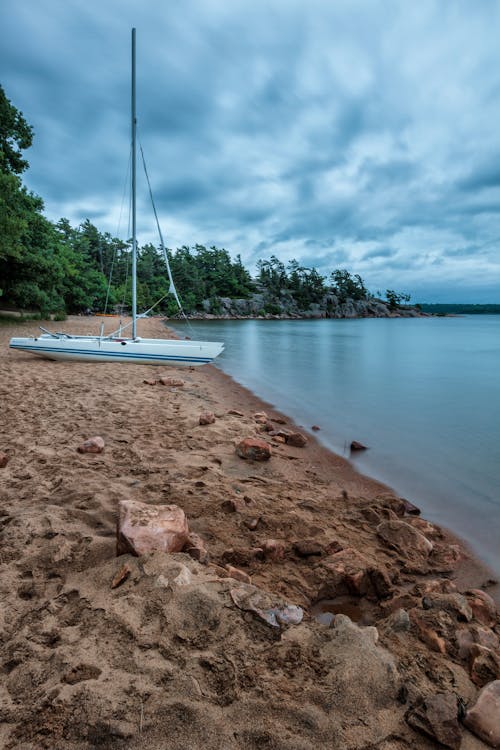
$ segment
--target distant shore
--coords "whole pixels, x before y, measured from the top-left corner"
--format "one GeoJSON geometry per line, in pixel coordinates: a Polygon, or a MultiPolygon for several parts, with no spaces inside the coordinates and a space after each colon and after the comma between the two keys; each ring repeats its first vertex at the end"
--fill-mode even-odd
{"type": "MultiPolygon", "coordinates": [[[[421,698],[452,688],[471,706],[487,673],[474,671],[477,660],[457,638],[495,631],[481,620],[490,595],[498,595],[489,570],[449,532],[425,521],[386,486],[358,473],[349,462],[324,448],[307,432],[304,447],[296,447],[288,436],[301,432],[294,423],[213,366],[193,369],[86,363],[57,363],[7,349],[9,336],[38,334],[37,323],[11,323],[0,327],[2,408],[0,449],[8,458],[0,473],[2,497],[2,588],[4,599],[2,662],[11,664],[7,685],[8,696],[0,737],[5,747],[87,748],[91,731],[118,732],[129,748],[164,747],[164,724],[197,738],[203,716],[205,748],[257,747],[255,721],[275,747],[279,737],[302,737],[303,747],[332,748],[333,737],[342,737],[341,746],[352,750],[397,735],[406,746],[424,750],[430,741],[404,719],[421,698]],[[185,510],[191,530],[200,536],[211,558],[207,567],[184,555],[116,558],[115,531],[118,501],[129,498],[152,504],[176,504],[185,510]],[[236,608],[229,592],[245,581],[304,609],[304,622],[280,635],[236,608]],[[264,463],[244,460],[235,454],[235,445],[249,436],[269,445],[272,457],[264,463]],[[315,621],[312,606],[332,599],[332,612],[346,612],[378,633],[338,618],[330,629],[315,621]],[[105,439],[102,455],[78,455],[76,446],[95,434],[105,439]],[[131,571],[123,584],[111,591],[110,582],[124,563],[131,571]],[[172,388],[156,382],[159,375],[174,375],[185,384],[172,388]],[[349,655],[349,680],[339,686],[345,672],[332,667],[349,655]],[[174,562],[190,584],[170,584],[174,562]],[[465,594],[472,589],[485,589],[483,609],[476,594],[465,594]],[[198,416],[208,411],[213,423],[201,426],[198,416]],[[230,577],[235,569],[242,575],[239,583],[230,577]],[[338,696],[332,712],[329,695],[338,696]]],[[[95,334],[97,319],[78,316],[57,324],[58,330],[95,334]]],[[[141,320],[142,336],[165,336],[162,319],[141,320]]],[[[483,747],[471,735],[469,747],[483,747]]],[[[110,331],[116,321],[103,319],[110,331]]]]}

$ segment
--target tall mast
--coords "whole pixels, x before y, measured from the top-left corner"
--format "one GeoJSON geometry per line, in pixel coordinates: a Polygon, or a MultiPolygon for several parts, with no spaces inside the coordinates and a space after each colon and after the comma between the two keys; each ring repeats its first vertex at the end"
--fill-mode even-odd
{"type": "Polygon", "coordinates": [[[132,140],[132,165],[131,169],[132,185],[132,338],[136,339],[137,299],[137,289],[136,285],[137,267],[137,249],[136,226],[136,69],[136,29],[132,28],[132,75],[131,98],[131,118],[132,140]]]}

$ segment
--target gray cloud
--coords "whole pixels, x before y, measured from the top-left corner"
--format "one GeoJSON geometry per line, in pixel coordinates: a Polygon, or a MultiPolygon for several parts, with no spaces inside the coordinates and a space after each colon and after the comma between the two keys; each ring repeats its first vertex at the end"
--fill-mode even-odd
{"type": "MultiPolygon", "coordinates": [[[[500,5],[490,2],[472,5],[461,0],[449,5],[426,0],[415,6],[391,0],[341,0],[335,3],[274,0],[232,4],[219,0],[187,0],[173,11],[147,0],[139,6],[130,0],[88,1],[28,0],[25,4],[7,0],[0,54],[1,81],[9,97],[35,128],[35,144],[27,155],[31,167],[24,180],[44,198],[49,218],[67,217],[75,224],[89,217],[103,230],[116,234],[129,152],[129,58],[130,28],[137,25],[139,131],[164,232],[171,246],[199,243],[222,245],[253,267],[259,258],[275,254],[286,263],[292,258],[326,273],[339,266],[361,274],[370,288],[398,287],[423,300],[438,297],[468,301],[500,301],[500,209],[499,62],[500,5]]],[[[139,225],[141,241],[155,240],[146,189],[142,181],[139,225]]]]}

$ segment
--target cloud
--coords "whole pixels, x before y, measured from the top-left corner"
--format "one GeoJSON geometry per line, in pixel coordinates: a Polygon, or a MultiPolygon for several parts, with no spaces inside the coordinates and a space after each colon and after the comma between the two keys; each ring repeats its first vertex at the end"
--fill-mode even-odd
{"type": "MultiPolygon", "coordinates": [[[[326,274],[339,266],[361,274],[370,288],[391,286],[420,294],[457,294],[465,301],[500,301],[500,290],[491,280],[500,277],[500,170],[498,34],[500,30],[500,6],[493,2],[440,4],[430,0],[411,5],[391,0],[340,0],[335,3],[274,0],[230,3],[219,0],[187,0],[173,11],[147,0],[139,6],[130,0],[88,1],[27,0],[26,4],[7,0],[0,60],[4,90],[35,128],[35,144],[27,155],[31,167],[25,178],[29,187],[43,196],[49,218],[67,217],[75,224],[89,217],[103,230],[116,234],[120,216],[130,141],[129,109],[130,27],[137,26],[139,131],[162,225],[170,246],[199,243],[224,246],[253,268],[259,258],[275,254],[286,263],[291,257],[326,274]]],[[[139,241],[156,241],[146,185],[140,180],[139,241]]]]}

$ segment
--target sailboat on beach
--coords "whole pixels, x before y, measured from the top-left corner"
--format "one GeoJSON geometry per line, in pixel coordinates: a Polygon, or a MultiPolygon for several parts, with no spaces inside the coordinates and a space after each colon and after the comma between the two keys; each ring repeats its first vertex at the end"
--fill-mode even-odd
{"type": "MultiPolygon", "coordinates": [[[[103,362],[119,362],[156,365],[197,366],[212,362],[223,350],[224,346],[222,342],[166,339],[147,339],[137,336],[137,321],[141,316],[137,314],[137,248],[136,225],[136,133],[137,129],[136,110],[136,81],[135,70],[136,48],[136,30],[132,28],[132,95],[131,99],[132,163],[131,173],[132,193],[132,309],[131,338],[122,337],[122,328],[108,335],[101,334],[96,336],[73,335],[61,332],[51,332],[41,328],[42,333],[39,337],[11,338],[10,348],[29,352],[53,360],[69,360],[103,362]]],[[[182,310],[174,284],[160,230],[160,239],[167,267],[171,292],[182,310]]]]}

